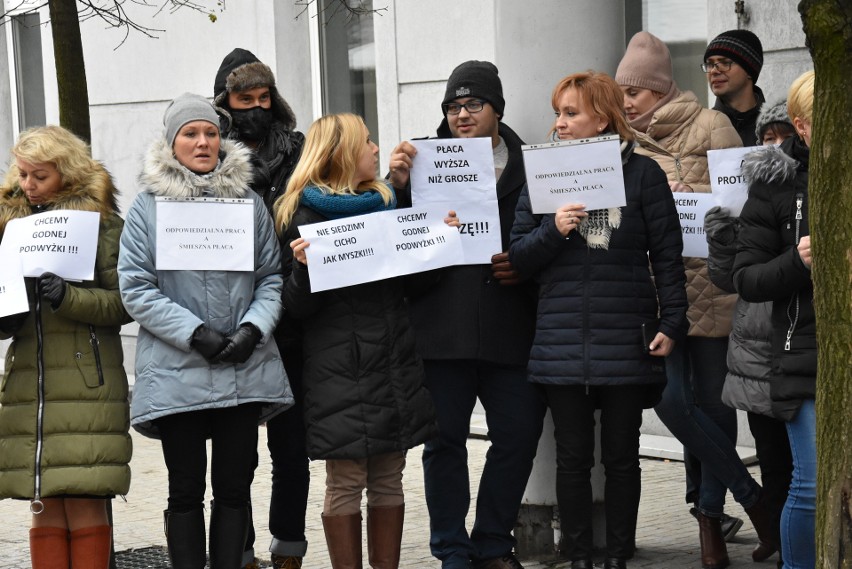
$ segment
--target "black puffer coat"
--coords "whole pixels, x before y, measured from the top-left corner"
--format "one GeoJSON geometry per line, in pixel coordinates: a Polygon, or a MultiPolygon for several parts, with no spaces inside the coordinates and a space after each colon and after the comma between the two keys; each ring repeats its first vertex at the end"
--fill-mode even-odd
{"type": "Polygon", "coordinates": [[[297,226],[327,221],[322,215],[301,205],[280,240],[286,263],[292,263],[292,272],[285,284],[284,305],[289,315],[302,321],[304,366],[303,383],[308,455],[313,459],[356,459],[409,449],[426,441],[437,433],[431,396],[424,386],[424,369],[415,351],[414,336],[410,326],[401,278],[389,279],[311,294],[307,267],[292,259],[289,243],[298,236],[297,226]]]}
{"type": "MultiPolygon", "coordinates": [[[[504,286],[492,276],[491,264],[455,266],[430,272],[431,279],[408,279],[417,283],[418,290],[411,296],[411,318],[415,329],[418,353],[426,360],[470,359],[502,365],[526,366],[534,332],[536,296],[535,284],[529,280],[515,285],[504,286]],[[453,314],[453,322],[450,328],[440,314],[453,314]]],[[[503,251],[508,251],[510,231],[514,221],[516,204],[525,184],[525,177],[521,147],[523,142],[513,130],[501,122],[497,131],[508,147],[509,159],[496,187],[503,251]]],[[[411,206],[410,192],[406,190],[398,190],[400,207],[411,206]]],[[[445,118],[438,130],[438,138],[452,137],[445,118]]]]}
{"type": "Polygon", "coordinates": [[[773,374],[778,378],[771,383],[772,408],[783,407],[786,412],[777,414],[787,419],[795,415],[801,400],[814,398],[817,362],[816,324],[813,303],[813,287],[810,270],[802,261],[796,247],[800,238],[809,234],[807,193],[809,150],[796,136],[778,146],[765,148],[748,155],[742,167],[742,172],[749,184],[749,196],[740,218],[739,248],[734,264],[734,285],[743,299],[750,302],[773,301],[772,320],[773,374]]]}
{"type": "Polygon", "coordinates": [[[644,353],[640,325],[654,322],[659,311],[661,332],[679,342],[687,333],[685,276],[682,258],[682,236],[675,204],[664,173],[653,159],[632,154],[623,166],[627,205],[621,208],[620,225],[612,231],[608,249],[590,247],[578,232],[572,231],[567,240],[557,231],[553,214],[537,215],[532,213],[526,187],[519,201],[510,250],[510,259],[517,270],[536,279],[540,286],[536,332],[528,368],[531,381],[544,384],[596,386],[665,383],[664,359],[644,353]],[[648,260],[655,276],[652,280],[648,260]]]}

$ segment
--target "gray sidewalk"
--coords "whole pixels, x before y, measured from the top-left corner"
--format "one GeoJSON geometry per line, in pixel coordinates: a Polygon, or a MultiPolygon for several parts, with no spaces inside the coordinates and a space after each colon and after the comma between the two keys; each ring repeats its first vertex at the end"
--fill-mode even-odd
{"type": "MultiPolygon", "coordinates": [[[[682,463],[643,458],[643,489],[638,523],[637,554],[629,568],[700,569],[697,523],[689,514],[683,499],[683,468],[682,463]]],[[[119,563],[144,554],[126,551],[166,545],[163,533],[162,512],[166,505],[167,477],[158,442],[134,434],[133,479],[127,501],[116,499],[114,506],[116,549],[119,553],[119,563]]],[[[420,447],[410,451],[404,480],[407,504],[401,568],[437,568],[441,565],[431,557],[428,546],[429,521],[423,493],[420,447]]],[[[28,532],[30,521],[27,502],[5,500],[0,502],[0,568],[29,569],[28,532]]],[[[320,518],[325,480],[324,463],[320,461],[311,464],[312,484],[307,515],[308,553],[305,562],[305,569],[330,567],[320,518]]],[[[266,429],[260,429],[260,462],[253,488],[253,499],[258,537],[256,547],[259,556],[268,560],[267,548],[270,537],[265,523],[270,490],[270,465],[265,446],[266,429]]],[[[753,568],[774,569],[777,556],[764,563],[753,563],[749,555],[757,539],[748,520],[734,541],[728,545],[732,568],[753,568]]],[[[488,441],[471,439],[469,444],[472,481],[478,480],[488,446],[488,441]]],[[[531,562],[524,564],[527,569],[566,568],[571,564],[531,562]]],[[[728,507],[729,514],[744,517],[742,509],[732,502],[728,507]]],[[[756,467],[749,467],[752,474],[758,473],[756,467]]]]}

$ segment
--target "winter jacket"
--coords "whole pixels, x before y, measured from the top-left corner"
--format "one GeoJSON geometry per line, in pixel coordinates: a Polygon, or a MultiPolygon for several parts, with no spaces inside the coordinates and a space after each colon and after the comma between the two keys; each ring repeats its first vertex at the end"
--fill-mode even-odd
{"type": "Polygon", "coordinates": [[[816,324],[813,303],[813,286],[810,269],[803,263],[796,247],[800,238],[809,234],[807,193],[809,150],[797,137],[792,137],[777,147],[768,147],[747,155],[741,170],[749,185],[749,195],[740,217],[739,249],[734,262],[734,285],[742,298],[750,302],[772,301],[772,370],[775,377],[770,385],[774,414],[787,420],[795,416],[802,399],[814,399],[817,361],[816,324]]]}
{"type": "MultiPolygon", "coordinates": [[[[688,91],[682,93],[655,112],[646,133],[636,132],[638,145],[636,152],[654,158],[666,173],[668,180],[682,183],[697,193],[710,193],[710,182],[707,158],[707,150],[741,147],[740,139],[727,118],[720,113],[702,107],[693,93],[688,91]]],[[[730,333],[736,296],[721,290],[710,281],[704,258],[683,257],[687,276],[687,291],[689,302],[688,318],[690,325],[689,336],[724,337],[730,333]]]]}
{"type": "MultiPolygon", "coordinates": [[[[418,353],[426,360],[447,360],[466,359],[513,366],[526,366],[534,332],[536,296],[534,283],[528,281],[513,285],[503,285],[492,277],[491,264],[454,266],[429,273],[434,279],[412,294],[410,301],[411,316],[416,335],[418,353]],[[438,316],[442,314],[453,314],[453,325],[448,328],[446,319],[438,316]]],[[[525,178],[521,146],[523,142],[514,131],[501,122],[498,131],[507,146],[509,155],[507,164],[496,186],[501,229],[502,251],[508,251],[510,233],[515,217],[515,208],[525,182],[525,178]]],[[[438,138],[448,138],[452,136],[445,119],[438,130],[438,138]]],[[[400,206],[411,206],[410,194],[405,191],[398,191],[400,206]]]]}
{"type": "Polygon", "coordinates": [[[613,228],[607,248],[591,248],[577,231],[572,231],[566,240],[556,228],[553,214],[539,215],[532,213],[527,188],[521,195],[511,236],[510,260],[518,271],[535,279],[539,286],[539,295],[536,331],[528,368],[530,381],[544,384],[596,386],[665,383],[664,359],[644,353],[641,331],[642,324],[653,324],[660,312],[659,331],[680,342],[687,332],[685,278],[682,258],[682,238],[674,200],[663,172],[653,160],[632,154],[623,166],[626,199],[617,228],[613,228]]]}
{"type": "Polygon", "coordinates": [[[122,301],[140,326],[137,343],[135,383],[131,407],[131,425],[143,434],[156,438],[158,434],[155,419],[175,413],[232,406],[253,402],[266,402],[261,414],[262,422],[286,408],[294,402],[275,342],[267,342],[279,319],[281,308],[282,278],[280,272],[280,254],[270,217],[258,196],[250,190],[251,171],[248,149],[239,144],[222,140],[219,166],[209,176],[199,176],[186,169],[174,158],[167,142],[161,139],[148,152],[139,180],[142,187],[128,213],[122,235],[118,267],[122,301]],[[156,196],[180,198],[201,196],[251,199],[254,207],[254,272],[182,270],[157,270],[155,266],[156,238],[156,196]],[[190,344],[194,331],[203,324],[223,334],[231,333],[244,323],[252,323],[260,330],[263,339],[244,364],[209,363],[190,344]]]}
{"type": "MultiPolygon", "coordinates": [[[[0,498],[9,497],[31,499],[70,495],[106,496],[127,494],[129,488],[132,445],[129,434],[128,385],[124,369],[120,326],[131,321],[120,300],[116,269],[122,221],[117,215],[116,190],[108,173],[102,167],[89,179],[77,186],[63,189],[48,209],[93,211],[101,214],[93,280],[79,283],[66,282],[66,291],[60,305],[55,309],[35,292],[35,279],[26,279],[30,310],[22,326],[11,336],[13,340],[6,354],[5,372],[0,389],[0,498]]],[[[32,210],[21,188],[16,184],[10,187],[0,187],[0,239],[9,221],[30,215],[32,210]]],[[[10,338],[7,332],[0,339],[10,338]]]]}
{"type": "MultiPolygon", "coordinates": [[[[738,297],[736,305],[732,331],[728,342],[727,361],[728,370],[722,392],[722,402],[733,408],[774,417],[772,401],[770,395],[772,350],[771,346],[772,326],[771,318],[772,302],[750,302],[738,297]]],[[[709,251],[707,262],[709,275],[714,284],[725,291],[734,291],[733,278],[733,265],[737,247],[739,219],[730,217],[724,220],[704,221],[709,251]]]]}
{"type": "Polygon", "coordinates": [[[756,132],[756,124],[761,108],[765,101],[763,93],[759,87],[753,86],[754,94],[758,104],[753,108],[746,111],[739,111],[729,106],[718,97],[713,109],[726,115],[737,132],[740,137],[742,142],[742,146],[754,146],[759,144],[756,132]]]}
{"type": "Polygon", "coordinates": [[[289,243],[298,236],[298,226],[328,220],[319,213],[301,205],[280,239],[286,263],[291,264],[292,272],[285,285],[284,304],[286,312],[303,323],[303,404],[306,426],[308,455],[313,459],[359,459],[408,449],[427,441],[436,434],[434,411],[430,395],[424,386],[423,364],[415,351],[415,343],[404,298],[403,279],[394,278],[315,293],[311,293],[307,266],[292,259],[289,243]]]}

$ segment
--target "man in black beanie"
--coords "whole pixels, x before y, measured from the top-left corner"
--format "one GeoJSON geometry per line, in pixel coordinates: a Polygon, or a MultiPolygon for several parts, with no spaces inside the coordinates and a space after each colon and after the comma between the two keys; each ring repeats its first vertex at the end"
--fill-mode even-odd
{"type": "MultiPolygon", "coordinates": [[[[489,138],[492,143],[503,250],[495,252],[491,264],[455,266],[428,274],[435,278],[421,295],[410,298],[411,316],[419,353],[424,361],[427,384],[437,412],[439,436],[426,443],[423,454],[426,499],[430,517],[432,555],[441,560],[443,569],[523,569],[512,551],[516,542],[512,534],[541,433],[545,404],[537,388],[526,381],[526,369],[535,326],[536,294],[534,282],[520,281],[508,260],[509,235],[514,219],[515,206],[525,181],[520,137],[501,121],[506,106],[497,68],[490,62],[468,61],[455,68],[448,80],[442,107],[444,117],[437,131],[438,138],[489,138]],[[485,410],[491,447],[480,479],[474,524],[469,534],[464,523],[470,502],[466,441],[470,430],[470,419],[478,397],[485,410]]],[[[416,149],[405,141],[392,152],[390,181],[397,191],[400,207],[411,206],[409,172],[416,149]]]]}
{"type": "MultiPolygon", "coordinates": [[[[279,93],[271,69],[249,51],[237,47],[224,58],[216,75],[214,86],[214,106],[219,116],[222,137],[237,140],[253,149],[253,190],[260,195],[271,215],[275,200],[285,192],[286,185],[299,158],[304,140],[303,134],[295,130],[296,124],[295,114],[279,93]]],[[[305,442],[301,392],[302,364],[299,325],[284,314],[274,334],[296,401],[293,407],[271,419],[267,424],[267,443],[272,461],[272,490],[269,511],[269,528],[273,538],[269,548],[273,569],[299,569],[306,551],[305,522],[310,478],[309,463],[305,442]]],[[[255,531],[251,523],[243,560],[244,568],[258,567],[254,555],[255,531]]]]}
{"type": "Polygon", "coordinates": [[[707,74],[711,91],[718,97],[714,109],[728,116],[741,138],[744,146],[756,146],[755,126],[760,109],[765,100],[763,93],[756,85],[763,63],[763,51],[761,42],[755,34],[747,30],[729,30],[718,35],[709,43],[705,52],[702,67],[707,74]]]}

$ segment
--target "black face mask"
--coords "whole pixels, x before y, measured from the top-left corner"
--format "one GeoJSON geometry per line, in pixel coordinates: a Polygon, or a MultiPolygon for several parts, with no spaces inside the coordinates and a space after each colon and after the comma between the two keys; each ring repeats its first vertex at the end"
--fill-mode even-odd
{"type": "Polygon", "coordinates": [[[236,110],[231,110],[231,114],[234,127],[239,134],[239,138],[255,142],[261,142],[265,140],[271,130],[272,122],[271,109],[265,109],[258,106],[250,109],[236,110]]]}

